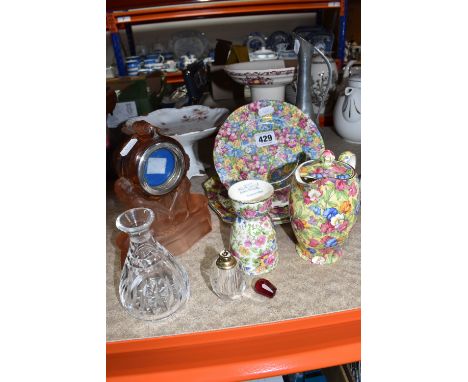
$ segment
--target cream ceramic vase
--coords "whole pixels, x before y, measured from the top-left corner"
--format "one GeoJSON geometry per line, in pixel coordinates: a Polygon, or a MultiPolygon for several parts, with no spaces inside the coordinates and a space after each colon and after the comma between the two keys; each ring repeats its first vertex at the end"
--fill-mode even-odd
{"type": "Polygon", "coordinates": [[[324,94],[328,79],[329,73],[328,67],[324,59],[318,54],[312,55],[311,74],[312,83],[311,92],[314,114],[319,116],[329,109],[327,102],[330,95],[335,91],[338,78],[338,70],[334,59],[328,56],[327,57],[331,65],[332,71],[330,82],[330,86],[326,94],[324,94]],[[323,97],[323,104],[321,109],[319,111],[319,107],[323,97]]]}
{"type": "Polygon", "coordinates": [[[354,143],[361,143],[361,78],[360,74],[349,77],[347,85],[338,98],[334,108],[333,117],[334,125],[338,133],[347,141],[354,143]]]}
{"type": "Polygon", "coordinates": [[[314,264],[330,264],[336,262],[342,254],[341,246],[347,238],[356,220],[360,207],[360,187],[354,168],[356,160],[355,155],[349,152],[343,152],[336,161],[333,153],[326,149],[319,159],[305,162],[297,168],[290,195],[290,214],[293,231],[297,239],[296,250],[297,254],[304,259],[314,264]]]}
{"type": "Polygon", "coordinates": [[[240,267],[247,275],[257,275],[269,272],[276,267],[278,260],[278,255],[276,235],[269,213],[272,204],[273,186],[267,182],[260,180],[244,180],[234,184],[229,188],[228,193],[237,216],[232,226],[230,238],[231,253],[239,260],[240,267]]]}

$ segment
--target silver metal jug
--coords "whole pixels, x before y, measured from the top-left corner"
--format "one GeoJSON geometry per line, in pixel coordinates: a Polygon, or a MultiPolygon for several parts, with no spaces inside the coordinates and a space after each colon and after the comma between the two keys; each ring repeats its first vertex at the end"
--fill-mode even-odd
{"type": "Polygon", "coordinates": [[[296,34],[295,35],[295,51],[298,52],[298,67],[297,90],[296,101],[295,105],[306,114],[319,126],[319,114],[314,113],[311,93],[312,85],[311,69],[312,61],[312,56],[315,51],[323,58],[328,68],[329,74],[326,87],[322,95],[319,110],[323,108],[323,103],[330,87],[332,68],[328,59],[318,46],[313,45],[302,37],[296,34]]]}

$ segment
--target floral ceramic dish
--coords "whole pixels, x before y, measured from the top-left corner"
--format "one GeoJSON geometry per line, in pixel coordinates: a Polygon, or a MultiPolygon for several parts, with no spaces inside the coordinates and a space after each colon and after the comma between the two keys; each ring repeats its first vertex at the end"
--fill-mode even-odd
{"type": "Polygon", "coordinates": [[[236,82],[241,84],[250,86],[252,94],[252,101],[258,101],[264,99],[282,101],[284,100],[285,90],[286,85],[293,81],[296,69],[294,66],[286,67],[285,60],[259,60],[248,62],[239,63],[227,65],[224,68],[225,72],[236,82]]]}
{"type": "Polygon", "coordinates": [[[259,61],[231,64],[224,67],[225,72],[236,82],[245,85],[253,86],[258,85],[272,85],[287,80],[288,83],[292,82],[296,68],[292,66],[287,68],[283,60],[260,60],[259,61]]]}
{"type": "MultiPolygon", "coordinates": [[[[203,187],[207,196],[209,205],[212,209],[220,218],[224,223],[232,224],[236,218],[236,214],[232,205],[232,202],[228,195],[228,192],[220,181],[218,177],[211,177],[203,183],[203,187]]],[[[273,201],[273,205],[270,211],[270,216],[275,225],[282,224],[290,222],[289,211],[289,207],[288,205],[281,207],[275,207],[275,203],[273,201]]]]}
{"type": "Polygon", "coordinates": [[[184,107],[178,109],[174,108],[165,108],[154,111],[145,116],[133,117],[126,121],[125,125],[122,129],[123,132],[129,135],[133,134],[132,124],[138,120],[144,120],[159,128],[162,134],[172,136],[210,129],[221,124],[230,112],[225,108],[212,108],[201,105],[193,105],[184,107]]]}
{"type": "Polygon", "coordinates": [[[290,163],[295,163],[303,151],[308,159],[317,159],[325,148],[322,137],[316,126],[310,118],[295,106],[285,102],[270,100],[260,100],[241,107],[231,113],[219,130],[215,141],[213,157],[216,170],[222,183],[227,189],[237,181],[249,179],[258,179],[269,181],[271,174],[290,163]]]}

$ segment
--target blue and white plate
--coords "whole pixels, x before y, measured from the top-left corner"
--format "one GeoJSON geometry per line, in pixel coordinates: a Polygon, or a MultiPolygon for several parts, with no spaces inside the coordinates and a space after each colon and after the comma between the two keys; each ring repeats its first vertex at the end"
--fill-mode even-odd
{"type": "Polygon", "coordinates": [[[334,39],[334,33],[321,26],[302,26],[295,28],[293,32],[299,35],[308,41],[312,44],[317,46],[324,47],[326,53],[331,53],[333,47],[334,39]]]}
{"type": "Polygon", "coordinates": [[[247,47],[249,52],[253,52],[261,49],[266,47],[266,37],[260,32],[251,32],[248,36],[246,40],[245,44],[247,47]]]}
{"type": "Polygon", "coordinates": [[[288,33],[283,31],[274,31],[268,38],[266,42],[266,47],[277,52],[293,49],[293,40],[292,36],[288,33]]]}

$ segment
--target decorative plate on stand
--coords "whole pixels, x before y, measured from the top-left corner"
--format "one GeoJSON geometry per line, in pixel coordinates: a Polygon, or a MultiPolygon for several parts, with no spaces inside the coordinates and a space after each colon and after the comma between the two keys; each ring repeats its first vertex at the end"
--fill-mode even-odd
{"type": "Polygon", "coordinates": [[[235,182],[247,179],[259,179],[268,181],[270,174],[297,160],[298,157],[303,151],[309,160],[318,158],[324,149],[323,139],[317,127],[310,118],[295,106],[285,102],[270,100],[260,100],[241,107],[234,111],[226,120],[219,130],[216,137],[213,156],[215,167],[221,182],[227,189],[235,182]]]}

